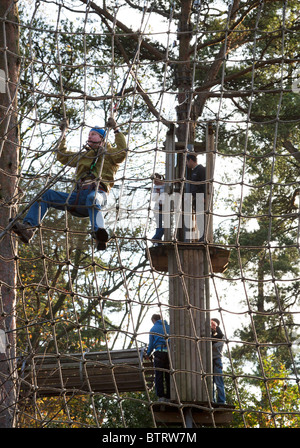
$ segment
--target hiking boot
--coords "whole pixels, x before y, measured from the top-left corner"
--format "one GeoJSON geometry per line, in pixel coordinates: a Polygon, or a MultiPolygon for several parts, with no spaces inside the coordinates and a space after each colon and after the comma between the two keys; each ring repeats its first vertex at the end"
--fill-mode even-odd
{"type": "Polygon", "coordinates": [[[18,235],[20,239],[23,243],[28,244],[33,236],[34,236],[35,230],[29,223],[22,223],[18,221],[14,223],[12,227],[12,231],[17,235],[18,235]]]}
{"type": "Polygon", "coordinates": [[[93,237],[96,241],[96,246],[97,250],[105,250],[107,246],[107,242],[109,238],[107,231],[103,228],[98,228],[96,232],[93,232],[93,237]]]}
{"type": "Polygon", "coordinates": [[[106,250],[107,246],[107,243],[105,242],[97,241],[96,239],[96,248],[99,252],[100,251],[106,250]]]}
{"type": "Polygon", "coordinates": [[[109,238],[107,231],[103,228],[98,228],[96,232],[95,233],[95,238],[99,241],[103,242],[107,242],[109,238]]]}

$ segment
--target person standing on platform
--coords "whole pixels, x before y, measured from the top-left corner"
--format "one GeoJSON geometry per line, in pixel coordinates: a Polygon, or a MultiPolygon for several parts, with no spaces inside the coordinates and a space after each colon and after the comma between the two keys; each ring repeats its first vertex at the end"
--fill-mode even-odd
{"type": "Polygon", "coordinates": [[[223,333],[220,328],[220,322],[216,317],[211,320],[211,337],[213,338],[212,345],[213,369],[213,401],[220,404],[224,404],[226,400],[225,399],[225,391],[224,386],[223,373],[222,354],[224,343],[223,339],[224,337],[223,333]]]}
{"type": "MultiPolygon", "coordinates": [[[[187,154],[186,164],[187,168],[191,170],[191,174],[189,175],[188,180],[192,182],[189,186],[188,190],[192,195],[192,206],[193,212],[199,212],[196,207],[197,207],[197,194],[202,194],[203,206],[203,211],[204,209],[205,185],[204,181],[206,180],[206,172],[205,167],[197,162],[197,158],[195,154],[187,154]]],[[[204,241],[204,225],[203,227],[203,233],[200,237],[199,241],[204,241]]]]}
{"type": "Polygon", "coordinates": [[[153,193],[152,199],[155,201],[154,210],[155,217],[156,223],[156,232],[152,238],[154,245],[159,245],[158,241],[161,240],[164,235],[163,218],[162,210],[163,206],[163,200],[165,187],[164,178],[161,174],[155,173],[153,193]]]}
{"type": "Polygon", "coordinates": [[[149,343],[146,355],[148,359],[153,352],[154,357],[155,377],[155,388],[159,401],[168,401],[170,398],[170,375],[169,371],[170,367],[168,351],[166,340],[169,333],[169,326],[167,322],[161,320],[160,314],[154,314],[151,319],[153,324],[153,326],[150,331],[149,339],[149,343]]]}

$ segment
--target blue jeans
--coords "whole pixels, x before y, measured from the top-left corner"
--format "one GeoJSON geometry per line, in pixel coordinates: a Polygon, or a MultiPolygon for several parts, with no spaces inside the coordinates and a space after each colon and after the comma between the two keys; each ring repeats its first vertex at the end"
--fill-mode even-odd
{"type": "Polygon", "coordinates": [[[151,238],[154,240],[161,240],[164,234],[164,229],[162,228],[157,228],[156,231],[155,235],[151,238]]]}
{"type": "Polygon", "coordinates": [[[225,393],[223,375],[222,377],[223,370],[223,366],[221,358],[215,358],[217,359],[213,359],[213,374],[214,372],[213,381],[213,401],[219,403],[225,403],[225,393]],[[217,401],[216,398],[216,394],[217,396],[217,401]]]}
{"type": "Polygon", "coordinates": [[[30,208],[23,221],[28,223],[32,226],[37,226],[43,219],[47,211],[51,207],[60,210],[67,210],[79,217],[89,217],[92,229],[92,231],[96,231],[99,228],[103,228],[105,227],[103,215],[101,209],[101,207],[105,206],[107,201],[107,196],[105,192],[101,190],[92,190],[88,189],[79,191],[78,202],[74,207],[77,197],[77,191],[73,191],[71,194],[63,192],[58,192],[50,189],[42,195],[40,200],[35,202],[30,208]]]}
{"type": "Polygon", "coordinates": [[[151,238],[154,240],[161,240],[164,235],[163,219],[162,210],[162,206],[159,207],[159,212],[155,211],[156,227],[156,232],[154,236],[151,238]]]}

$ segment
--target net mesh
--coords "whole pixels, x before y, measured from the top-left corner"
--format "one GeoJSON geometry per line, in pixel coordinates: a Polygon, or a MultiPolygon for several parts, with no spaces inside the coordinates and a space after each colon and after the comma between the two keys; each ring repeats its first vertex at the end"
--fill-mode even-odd
{"type": "MultiPolygon", "coordinates": [[[[295,1],[239,1],[109,2],[46,0],[18,2],[6,0],[2,7],[0,94],[8,101],[1,103],[1,235],[1,341],[1,419],[16,427],[146,427],[169,426],[156,394],[152,361],[143,356],[148,344],[152,314],[158,314],[172,326],[169,339],[165,328],[173,393],[169,406],[179,427],[227,424],[237,427],[297,427],[299,423],[299,155],[299,4],[295,1]],[[60,123],[68,121],[67,146],[76,152],[81,151],[92,126],[104,126],[109,116],[114,116],[127,142],[126,160],[120,166],[104,212],[110,238],[106,252],[96,251],[87,220],[50,208],[29,246],[20,243],[11,229],[14,222],[23,219],[28,210],[50,188],[71,193],[75,169],[56,160],[63,134],[60,123]],[[188,152],[197,153],[198,162],[206,166],[205,240],[186,239],[174,208],[171,225],[161,241],[153,241],[158,214],[154,180],[156,172],[165,176],[165,198],[179,196],[178,207],[191,182],[185,167],[188,152]],[[205,390],[202,400],[182,398],[182,383],[176,381],[178,371],[184,370],[184,361],[178,366],[171,352],[175,343],[174,327],[183,338],[202,344],[195,352],[201,367],[195,373],[205,390]],[[204,254],[201,267],[179,262],[179,276],[187,301],[177,304],[169,294],[173,276],[166,264],[171,247],[178,262],[180,249],[187,250],[187,244],[204,254]],[[207,366],[204,353],[211,348],[210,317],[218,318],[224,335],[223,368],[219,375],[207,366]],[[215,405],[212,394],[212,377],[225,379],[226,404],[215,405]],[[169,321],[178,308],[187,310],[193,325],[191,333],[169,321]],[[195,305],[190,297],[193,278],[203,280],[203,304],[195,305]],[[20,155],[16,166],[6,165],[7,148],[20,155]],[[18,56],[9,41],[13,31],[19,42],[18,56]],[[12,78],[10,68],[15,62],[19,71],[15,82],[12,78]],[[197,321],[196,315],[204,315],[204,326],[197,321]],[[5,190],[5,181],[10,183],[12,190],[5,190]]],[[[114,141],[114,132],[108,129],[107,141],[114,141]]],[[[184,360],[190,354],[175,352],[184,360]]]]}

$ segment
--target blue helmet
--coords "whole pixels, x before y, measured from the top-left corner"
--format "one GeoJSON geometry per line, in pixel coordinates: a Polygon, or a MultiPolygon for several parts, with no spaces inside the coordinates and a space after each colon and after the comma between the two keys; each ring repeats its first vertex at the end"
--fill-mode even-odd
{"type": "Polygon", "coordinates": [[[104,139],[106,135],[106,131],[102,128],[95,126],[97,127],[92,128],[91,131],[93,131],[98,132],[104,139]]]}

